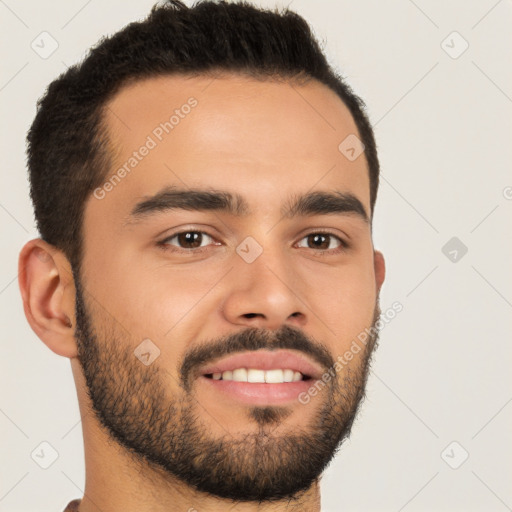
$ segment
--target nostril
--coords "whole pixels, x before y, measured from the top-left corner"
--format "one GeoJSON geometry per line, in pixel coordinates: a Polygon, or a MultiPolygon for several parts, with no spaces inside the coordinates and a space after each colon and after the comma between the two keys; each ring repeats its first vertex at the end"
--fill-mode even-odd
{"type": "Polygon", "coordinates": [[[259,315],[252,313],[247,314],[243,315],[247,318],[252,318],[256,316],[257,316],[259,315]]]}

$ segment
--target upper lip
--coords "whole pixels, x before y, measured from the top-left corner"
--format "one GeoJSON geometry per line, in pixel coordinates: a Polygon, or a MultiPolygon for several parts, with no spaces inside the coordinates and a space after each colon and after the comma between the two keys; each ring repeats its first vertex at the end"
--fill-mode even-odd
{"type": "Polygon", "coordinates": [[[299,372],[306,376],[316,379],[321,378],[322,370],[306,356],[287,350],[276,350],[272,351],[264,350],[259,350],[240,353],[225,357],[213,363],[203,366],[200,370],[200,375],[205,375],[214,373],[218,373],[239,368],[248,368],[265,370],[278,369],[291,369],[299,372]]]}

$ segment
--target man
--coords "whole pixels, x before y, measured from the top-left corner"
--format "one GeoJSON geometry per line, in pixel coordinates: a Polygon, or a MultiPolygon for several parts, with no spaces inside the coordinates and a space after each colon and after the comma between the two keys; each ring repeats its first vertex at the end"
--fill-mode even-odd
{"type": "Polygon", "coordinates": [[[20,255],[20,285],[26,317],[35,332],[52,351],[70,359],[78,393],[85,447],[86,481],[84,497],[69,504],[66,510],[95,511],[320,511],[320,476],[349,432],[363,395],[370,359],[377,340],[378,300],[385,273],[383,255],[373,248],[371,225],[378,185],[379,169],[374,137],[361,102],[328,65],[305,21],[293,12],[268,12],[246,4],[202,2],[191,8],[175,1],[154,9],[146,21],[132,24],[99,44],[80,65],[71,68],[48,87],[28,136],[28,159],[32,200],[41,237],[25,244],[20,255]]]}

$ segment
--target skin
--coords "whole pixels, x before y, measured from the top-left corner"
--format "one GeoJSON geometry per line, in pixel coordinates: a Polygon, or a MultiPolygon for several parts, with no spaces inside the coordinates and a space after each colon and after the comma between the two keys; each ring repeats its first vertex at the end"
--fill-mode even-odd
{"type": "MultiPolygon", "coordinates": [[[[184,396],[179,383],[179,363],[187,351],[202,342],[254,327],[271,332],[287,324],[324,345],[333,359],[344,353],[358,334],[371,326],[385,273],[384,256],[373,248],[370,225],[354,215],[321,215],[283,220],[280,209],[289,196],[314,190],[351,192],[370,213],[369,177],[364,155],[350,162],[337,148],[348,135],[359,133],[348,110],[334,93],[315,80],[301,86],[229,75],[213,78],[160,77],[141,81],[120,90],[108,104],[106,122],[115,151],[114,173],[146,140],[147,136],[193,95],[199,104],[119,183],[100,200],[91,195],[86,204],[84,218],[84,250],[81,279],[92,323],[103,336],[114,328],[131,352],[145,339],[150,338],[162,351],[154,364],[168,372],[165,383],[169,396],[184,396]],[[167,211],[138,222],[129,222],[129,213],[137,202],[169,185],[215,188],[240,193],[253,211],[247,217],[218,212],[167,211]],[[206,232],[215,238],[202,241],[207,250],[191,256],[173,240],[175,252],[162,250],[156,243],[184,228],[206,232]],[[306,235],[328,230],[350,241],[350,249],[325,255],[307,245],[306,235]],[[247,264],[236,252],[236,248],[248,235],[254,238],[264,250],[253,263],[247,264]]],[[[320,510],[319,479],[294,503],[234,503],[197,491],[149,465],[142,474],[138,463],[117,443],[112,440],[94,413],[78,356],[75,309],[76,289],[70,264],[62,252],[38,238],[26,243],[20,254],[20,285],[25,313],[35,333],[53,352],[70,359],[81,412],[86,464],[86,489],[80,512],[183,510],[213,511],[230,510],[249,511],[320,510]]],[[[215,395],[209,387],[196,383],[192,389],[198,405],[194,412],[207,424],[211,438],[219,437],[228,432],[236,440],[259,429],[242,404],[215,395]]],[[[273,427],[273,436],[283,436],[309,427],[325,403],[327,393],[318,393],[307,406],[296,403],[288,406],[282,421],[273,427]]],[[[357,375],[362,372],[362,352],[347,367],[357,375]]]]}

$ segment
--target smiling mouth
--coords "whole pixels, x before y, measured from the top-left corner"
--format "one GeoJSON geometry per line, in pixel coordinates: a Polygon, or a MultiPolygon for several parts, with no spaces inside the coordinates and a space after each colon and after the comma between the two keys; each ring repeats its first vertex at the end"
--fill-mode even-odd
{"type": "Polygon", "coordinates": [[[284,369],[279,368],[267,370],[252,368],[239,368],[232,370],[227,370],[223,372],[217,372],[204,374],[204,377],[215,380],[232,381],[236,382],[253,383],[282,384],[294,382],[311,380],[311,377],[300,372],[288,368],[284,369]]]}

